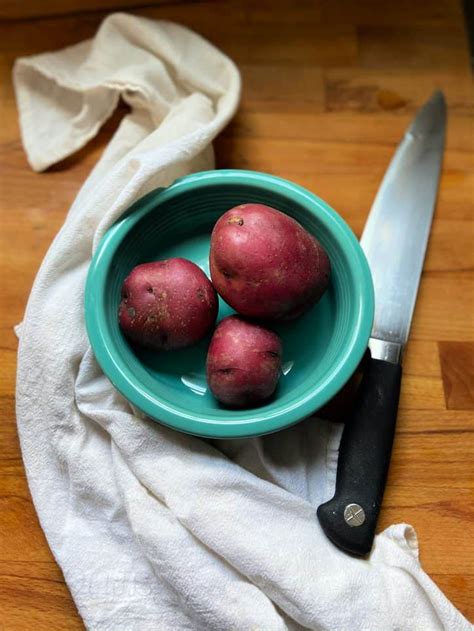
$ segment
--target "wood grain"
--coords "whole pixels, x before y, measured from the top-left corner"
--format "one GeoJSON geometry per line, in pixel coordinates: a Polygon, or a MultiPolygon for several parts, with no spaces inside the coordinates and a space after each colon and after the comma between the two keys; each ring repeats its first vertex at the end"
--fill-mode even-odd
{"type": "MultiPolygon", "coordinates": [[[[25,2],[18,2],[18,0],[1,0],[0,5],[0,19],[11,20],[26,20],[37,17],[52,16],[50,17],[74,13],[84,13],[92,11],[117,11],[123,9],[130,9],[136,7],[142,7],[145,3],[141,0],[69,0],[65,1],[57,0],[50,0],[46,3],[42,0],[28,0],[25,2]]],[[[153,4],[157,5],[164,4],[172,4],[181,0],[154,0],[153,4]]]]}
{"type": "Polygon", "coordinates": [[[39,525],[27,488],[16,431],[14,407],[16,340],[12,327],[21,320],[34,276],[77,191],[102,152],[124,112],[119,110],[90,145],[41,176],[30,171],[22,150],[10,74],[14,58],[58,48],[91,37],[109,7],[127,7],[147,17],[175,20],[195,29],[234,58],[243,73],[244,85],[242,104],[234,120],[215,143],[218,167],[260,169],[294,180],[326,199],[360,234],[375,193],[395,147],[415,110],[436,87],[444,89],[449,107],[448,141],[437,209],[406,358],[395,449],[379,528],[397,522],[412,523],[419,537],[422,564],[451,601],[468,617],[474,618],[473,448],[474,418],[472,360],[474,337],[473,195],[474,189],[474,98],[460,4],[455,0],[382,2],[370,0],[235,1],[211,2],[174,2],[137,9],[137,1],[92,0],[45,3],[31,0],[20,3],[0,1],[0,16],[9,19],[0,24],[0,209],[1,321],[0,366],[0,532],[0,628],[10,631],[83,628],[39,525]]]}
{"type": "Polygon", "coordinates": [[[438,342],[441,364],[442,376],[446,406],[449,409],[462,410],[472,410],[474,407],[474,343],[461,342],[438,342]]]}

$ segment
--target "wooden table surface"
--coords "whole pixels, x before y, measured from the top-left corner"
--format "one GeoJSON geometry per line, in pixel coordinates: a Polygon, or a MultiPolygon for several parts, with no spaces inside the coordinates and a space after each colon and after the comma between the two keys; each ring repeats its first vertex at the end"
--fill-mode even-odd
{"type": "Polygon", "coordinates": [[[56,49],[91,36],[106,12],[118,6],[146,16],[176,20],[198,31],[232,57],[241,68],[244,89],[238,115],[216,142],[217,166],[264,170],[296,181],[326,199],[359,235],[377,188],[394,149],[414,112],[436,87],[444,89],[449,107],[449,129],[441,188],[406,360],[394,454],[379,528],[401,521],[413,524],[418,532],[423,566],[449,598],[467,616],[474,619],[473,444],[474,418],[473,234],[474,148],[473,125],[474,103],[467,44],[460,4],[455,0],[382,2],[378,0],[226,2],[178,3],[138,8],[138,2],[96,0],[42,3],[34,0],[24,3],[0,1],[1,124],[0,128],[1,284],[0,402],[2,407],[0,461],[0,629],[82,629],[82,624],[38,523],[27,486],[16,432],[14,402],[17,341],[11,328],[21,319],[34,276],[76,193],[113,133],[124,111],[120,109],[87,148],[42,175],[30,171],[21,146],[11,79],[12,62],[16,57],[56,49]]]}

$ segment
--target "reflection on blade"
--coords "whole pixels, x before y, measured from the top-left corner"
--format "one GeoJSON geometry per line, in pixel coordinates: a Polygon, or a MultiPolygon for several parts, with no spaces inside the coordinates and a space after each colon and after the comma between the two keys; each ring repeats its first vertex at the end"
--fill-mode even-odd
{"type": "Polygon", "coordinates": [[[406,342],[412,317],[436,199],[444,147],[446,120],[446,106],[442,92],[436,92],[420,110],[407,131],[393,158],[378,192],[363,233],[361,243],[367,257],[373,277],[375,293],[375,315],[372,337],[402,344],[406,342]]]}

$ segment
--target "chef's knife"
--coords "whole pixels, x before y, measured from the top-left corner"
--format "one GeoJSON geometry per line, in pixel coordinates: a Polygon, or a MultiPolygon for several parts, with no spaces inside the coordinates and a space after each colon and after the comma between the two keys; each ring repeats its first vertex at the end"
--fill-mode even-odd
{"type": "Polygon", "coordinates": [[[333,498],[319,507],[317,512],[320,523],[328,538],[341,549],[359,556],[367,555],[371,549],[390,462],[400,391],[402,350],[407,341],[435,205],[444,149],[446,118],[446,106],[442,92],[437,91],[418,112],[395,153],[374,201],[361,240],[372,274],[375,293],[375,317],[369,345],[370,356],[357,396],[352,416],[346,422],[340,445],[335,494],[333,498]]]}

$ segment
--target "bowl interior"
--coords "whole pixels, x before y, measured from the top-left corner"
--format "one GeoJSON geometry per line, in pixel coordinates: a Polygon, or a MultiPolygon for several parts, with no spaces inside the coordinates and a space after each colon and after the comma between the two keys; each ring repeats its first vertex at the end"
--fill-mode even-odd
{"type": "MultiPolygon", "coordinates": [[[[361,357],[354,357],[354,349],[361,356],[366,345],[371,322],[370,299],[364,263],[358,264],[361,254],[356,240],[331,209],[312,195],[295,195],[284,186],[263,186],[259,180],[215,178],[202,177],[192,186],[186,186],[187,177],[167,189],[154,191],[138,202],[107,234],[96,255],[95,276],[88,284],[87,294],[95,299],[92,308],[99,319],[88,317],[88,330],[97,357],[105,372],[126,397],[151,416],[184,431],[206,435],[232,435],[231,426],[243,425],[236,434],[247,435],[270,431],[298,420],[326,402],[348,379],[361,357]],[[263,406],[244,410],[230,410],[220,405],[208,390],[205,377],[205,362],[210,336],[194,347],[172,352],[149,351],[131,345],[122,335],[117,318],[122,282],[134,266],[141,263],[178,256],[191,259],[209,275],[208,255],[211,231],[218,217],[232,206],[254,201],[273,206],[293,217],[320,240],[331,260],[332,272],[330,286],[318,304],[298,320],[273,327],[282,338],[284,353],[283,372],[275,397],[263,406]],[[369,303],[365,313],[361,306],[364,296],[369,303]],[[340,370],[352,352],[352,363],[340,370]],[[221,430],[204,428],[207,424],[221,426],[221,430]],[[252,431],[246,431],[244,425],[252,423],[252,431]],[[312,409],[304,404],[311,399],[312,409]],[[110,361],[115,365],[110,372],[110,361]]],[[[234,311],[220,298],[218,320],[234,311]]]]}

